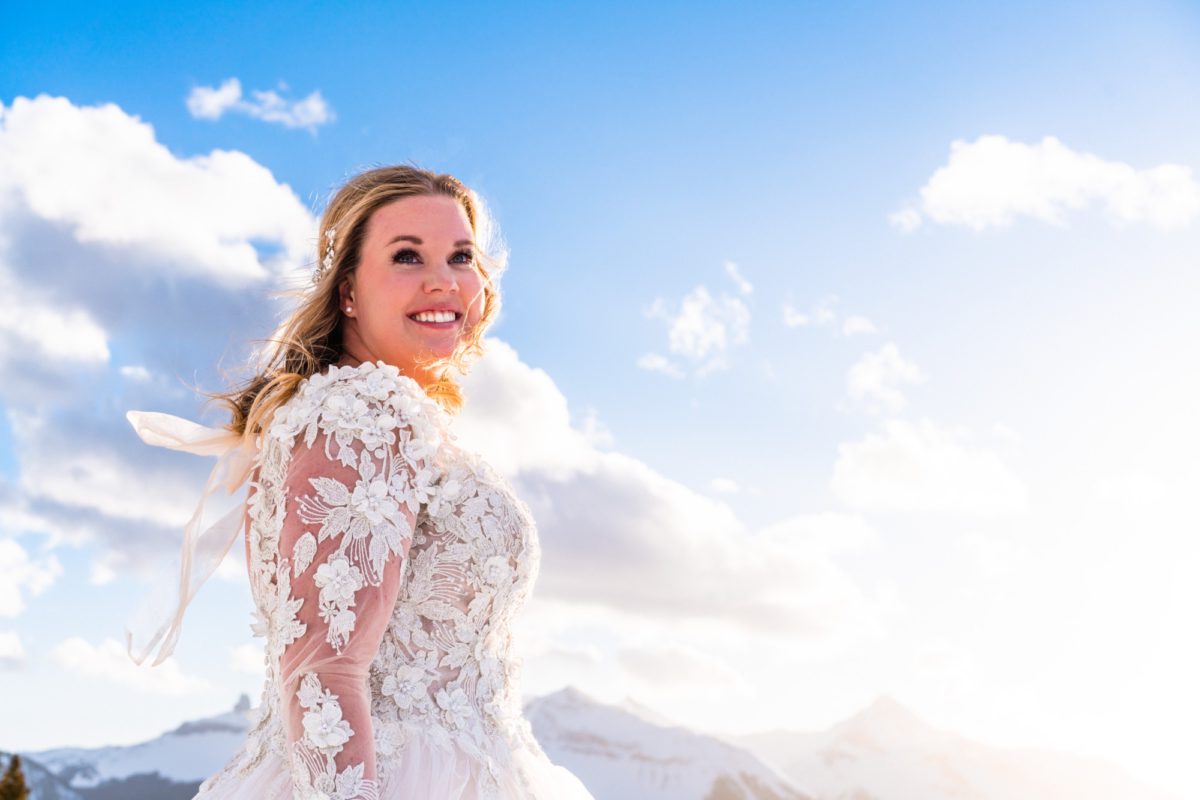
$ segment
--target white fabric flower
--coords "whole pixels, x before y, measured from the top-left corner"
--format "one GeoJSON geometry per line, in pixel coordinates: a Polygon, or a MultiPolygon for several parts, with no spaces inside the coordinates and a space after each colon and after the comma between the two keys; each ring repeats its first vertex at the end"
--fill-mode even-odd
{"type": "Polygon", "coordinates": [[[354,593],[363,586],[362,572],[344,557],[335,556],[318,567],[314,579],[315,585],[321,589],[321,604],[353,605],[354,593]]]}
{"type": "Polygon", "coordinates": [[[303,717],[303,726],[307,740],[317,748],[326,749],[339,748],[347,742],[353,733],[349,723],[343,719],[340,705],[336,702],[325,702],[313,710],[306,712],[303,717]]]}
{"type": "Polygon", "coordinates": [[[393,699],[399,709],[407,711],[427,696],[430,677],[425,669],[408,665],[403,665],[384,678],[382,692],[393,699]]]}
{"type": "Polygon", "coordinates": [[[387,481],[383,479],[376,479],[369,482],[360,481],[356,484],[350,499],[350,506],[355,514],[366,519],[371,527],[386,521],[394,523],[400,507],[390,495],[387,481]]]}
{"type": "Polygon", "coordinates": [[[496,587],[510,582],[512,572],[508,555],[495,555],[488,558],[483,566],[483,573],[484,579],[489,585],[496,587]]]}
{"type": "Polygon", "coordinates": [[[449,728],[458,729],[465,726],[471,713],[471,706],[469,698],[461,687],[456,687],[448,693],[445,688],[438,690],[435,700],[443,711],[443,718],[449,728]]]}

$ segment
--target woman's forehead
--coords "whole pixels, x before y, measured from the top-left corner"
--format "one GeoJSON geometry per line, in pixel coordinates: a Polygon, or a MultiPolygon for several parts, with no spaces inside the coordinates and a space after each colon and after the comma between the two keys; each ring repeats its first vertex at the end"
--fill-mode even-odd
{"type": "Polygon", "coordinates": [[[420,243],[457,242],[471,239],[471,229],[465,210],[456,199],[443,195],[420,195],[394,201],[378,209],[373,213],[368,225],[367,238],[369,244],[387,244],[397,237],[408,237],[409,242],[416,238],[420,243]]]}

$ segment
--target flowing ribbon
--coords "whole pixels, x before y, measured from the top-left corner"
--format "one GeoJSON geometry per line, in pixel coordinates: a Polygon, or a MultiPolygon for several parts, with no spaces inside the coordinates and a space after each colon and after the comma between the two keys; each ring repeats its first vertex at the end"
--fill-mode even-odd
{"type": "Polygon", "coordinates": [[[158,665],[172,654],[178,639],[185,610],[199,589],[220,564],[241,531],[244,512],[244,502],[200,532],[206,501],[221,487],[231,495],[243,485],[250,473],[257,454],[256,447],[228,429],[207,427],[166,413],[130,410],[125,415],[140,438],[147,444],[195,454],[218,456],[194,513],[184,528],[180,561],[178,596],[172,607],[146,606],[142,609],[143,618],[135,626],[153,631],[144,643],[134,644],[135,635],[141,638],[143,631],[135,632],[126,626],[126,643],[129,657],[139,666],[157,647],[157,654],[151,665],[158,665]]]}

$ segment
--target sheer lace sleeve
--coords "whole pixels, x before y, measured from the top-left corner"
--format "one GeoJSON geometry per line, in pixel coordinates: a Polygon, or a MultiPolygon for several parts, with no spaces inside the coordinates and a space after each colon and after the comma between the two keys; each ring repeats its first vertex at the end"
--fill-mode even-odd
{"type": "Polygon", "coordinates": [[[424,445],[392,407],[355,398],[332,398],[320,412],[320,432],[316,417],[294,444],[285,482],[285,513],[279,540],[280,578],[291,583],[287,601],[295,615],[297,635],[284,648],[280,659],[280,700],[296,797],[336,800],[373,800],[379,796],[367,677],[399,593],[417,514],[429,495],[430,477],[424,445]]]}

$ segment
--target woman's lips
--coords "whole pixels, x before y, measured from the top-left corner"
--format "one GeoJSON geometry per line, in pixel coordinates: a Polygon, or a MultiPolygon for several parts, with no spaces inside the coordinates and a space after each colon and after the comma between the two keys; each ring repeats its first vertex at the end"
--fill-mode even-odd
{"type": "Polygon", "coordinates": [[[418,325],[429,328],[439,330],[446,330],[453,329],[459,326],[461,318],[445,322],[422,322],[408,317],[408,319],[418,325]]]}

